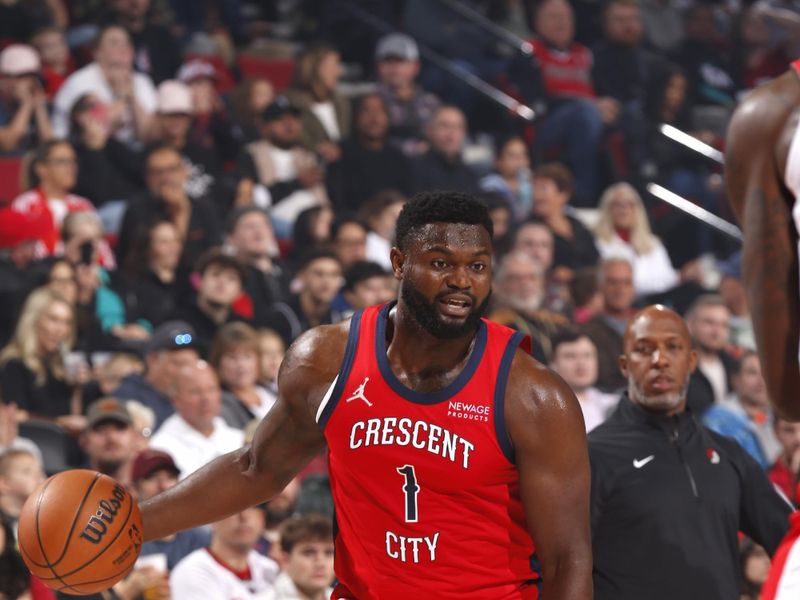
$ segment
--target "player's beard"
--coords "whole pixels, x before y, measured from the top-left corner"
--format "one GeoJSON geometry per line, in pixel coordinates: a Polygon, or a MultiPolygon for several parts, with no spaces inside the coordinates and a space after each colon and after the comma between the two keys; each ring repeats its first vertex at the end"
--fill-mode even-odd
{"type": "Polygon", "coordinates": [[[685,400],[688,389],[691,374],[687,374],[686,378],[682,387],[677,391],[654,395],[647,395],[639,384],[629,374],[628,381],[628,394],[632,401],[648,410],[652,412],[663,413],[670,412],[679,406],[685,400]]]}
{"type": "Polygon", "coordinates": [[[444,292],[438,295],[432,303],[408,280],[404,280],[401,286],[400,295],[410,314],[422,328],[433,336],[440,339],[454,339],[476,333],[481,318],[487,311],[491,295],[491,291],[483,302],[476,304],[473,297],[472,310],[462,323],[453,324],[446,322],[438,312],[436,306],[441,298],[453,292],[444,292]]]}

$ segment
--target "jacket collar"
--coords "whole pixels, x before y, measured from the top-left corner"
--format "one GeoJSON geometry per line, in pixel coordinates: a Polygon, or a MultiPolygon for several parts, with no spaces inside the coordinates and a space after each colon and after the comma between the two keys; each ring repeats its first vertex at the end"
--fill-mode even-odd
{"type": "Polygon", "coordinates": [[[686,432],[698,428],[694,415],[687,406],[685,410],[677,415],[667,416],[657,413],[649,411],[631,401],[626,390],[622,395],[619,403],[618,412],[620,417],[627,422],[634,422],[638,424],[645,425],[668,432],[686,432]]]}

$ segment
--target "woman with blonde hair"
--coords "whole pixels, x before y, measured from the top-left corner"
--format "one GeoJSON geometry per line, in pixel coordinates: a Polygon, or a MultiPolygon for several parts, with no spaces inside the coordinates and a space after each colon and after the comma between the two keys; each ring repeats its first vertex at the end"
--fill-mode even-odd
{"type": "Polygon", "coordinates": [[[351,123],[351,108],[348,100],[336,92],[341,72],[340,55],[336,49],[327,45],[320,44],[310,46],[303,51],[296,64],[292,88],[286,92],[294,104],[300,109],[303,134],[302,141],[304,146],[320,155],[327,162],[336,162],[341,156],[340,140],[349,136],[351,123]]]}
{"type": "Polygon", "coordinates": [[[629,183],[621,182],[612,185],[606,189],[601,198],[599,209],[599,219],[594,229],[597,247],[603,259],[620,257],[629,261],[634,266],[634,287],[638,297],[663,292],[672,288],[679,284],[681,280],[680,274],[674,269],[663,243],[652,232],[642,200],[637,191],[629,183]]]}
{"type": "Polygon", "coordinates": [[[73,306],[64,298],[48,287],[43,287],[31,292],[22,309],[13,339],[0,353],[0,387],[3,402],[16,405],[18,409],[31,416],[57,419],[69,415],[79,415],[81,411],[78,385],[88,379],[88,371],[84,372],[80,369],[68,373],[65,358],[74,341],[75,333],[75,318],[73,306]]]}

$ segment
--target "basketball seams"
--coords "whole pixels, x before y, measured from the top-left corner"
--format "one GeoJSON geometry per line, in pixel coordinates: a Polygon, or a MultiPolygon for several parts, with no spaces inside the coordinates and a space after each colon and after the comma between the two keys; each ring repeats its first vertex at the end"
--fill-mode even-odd
{"type": "Polygon", "coordinates": [[[129,505],[129,509],[124,522],[120,525],[119,529],[113,537],[108,542],[103,549],[98,551],[90,560],[70,571],[61,575],[60,577],[67,577],[81,570],[90,564],[111,547],[116,540],[125,529],[127,524],[130,520],[130,517],[133,512],[133,505],[134,501],[130,493],[126,491],[127,495],[130,500],[129,505]]]}
{"type": "Polygon", "coordinates": [[[69,544],[69,540],[74,530],[75,525],[82,509],[91,491],[102,474],[98,473],[87,489],[86,493],[77,510],[76,511],[72,526],[68,535],[65,540],[65,546],[60,557],[56,561],[51,563],[44,548],[41,536],[41,531],[39,525],[39,515],[41,504],[44,499],[44,494],[46,490],[53,478],[51,478],[46,482],[37,499],[36,512],[36,518],[35,516],[37,537],[41,551],[46,563],[42,564],[31,559],[31,563],[38,567],[52,569],[53,566],[57,566],[63,559],[69,544]]]}
{"type": "MultiPolygon", "coordinates": [[[[99,472],[94,475],[94,479],[88,487],[86,492],[77,509],[71,526],[68,534],[65,540],[65,544],[61,554],[58,559],[53,564],[54,567],[59,564],[66,554],[74,530],[81,512],[92,490],[100,479],[101,475],[99,472]]],[[[38,527],[38,519],[37,521],[37,529],[38,527]]]]}
{"type": "Polygon", "coordinates": [[[104,578],[78,582],[67,580],[71,578],[101,575],[103,569],[88,568],[100,557],[115,546],[114,553],[106,555],[106,568],[115,566],[113,561],[128,562],[130,554],[137,555],[136,546],[132,538],[128,544],[119,541],[120,535],[127,532],[129,524],[136,521],[138,516],[138,507],[129,491],[124,490],[124,495],[120,500],[127,498],[129,505],[125,515],[119,514],[118,518],[124,519],[115,523],[117,530],[88,560],[65,573],[58,573],[55,567],[60,565],[67,556],[74,557],[76,550],[68,550],[75,547],[72,543],[83,510],[92,496],[104,493],[98,482],[107,479],[101,473],[84,472],[94,477],[86,486],[85,492],[75,513],[61,551],[56,560],[51,560],[45,546],[46,539],[52,551],[52,540],[47,529],[54,527],[58,530],[64,531],[59,524],[66,520],[57,518],[55,522],[46,523],[49,505],[58,499],[58,493],[54,493],[50,486],[55,476],[47,481],[36,496],[31,517],[34,532],[29,530],[28,538],[19,540],[19,548],[27,562],[38,571],[50,572],[51,576],[38,578],[57,591],[79,594],[94,593],[93,587],[102,586],[107,582],[114,582],[119,580],[133,569],[133,562],[114,574],[104,578]],[[37,542],[44,564],[34,560],[29,551],[37,542]],[[80,573],[86,569],[87,573],[80,573]]]}
{"type": "Polygon", "coordinates": [[[38,566],[49,569],[53,574],[56,577],[63,583],[69,585],[58,576],[50,562],[42,540],[41,531],[39,525],[39,515],[42,503],[43,503],[45,492],[53,479],[49,479],[45,484],[42,490],[39,494],[37,498],[35,518],[36,532],[37,538],[41,552],[47,564],[45,565],[36,565],[38,566]]]}

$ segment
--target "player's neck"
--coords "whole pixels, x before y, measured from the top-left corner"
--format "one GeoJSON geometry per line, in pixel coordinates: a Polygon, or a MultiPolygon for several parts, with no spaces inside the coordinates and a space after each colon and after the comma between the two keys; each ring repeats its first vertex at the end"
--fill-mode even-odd
{"type": "Polygon", "coordinates": [[[451,339],[443,339],[433,336],[418,324],[409,313],[398,306],[392,313],[387,330],[390,334],[387,340],[387,351],[391,364],[398,365],[407,376],[424,373],[430,370],[432,365],[438,367],[442,375],[464,364],[471,351],[475,338],[474,332],[462,337],[451,339]]]}

